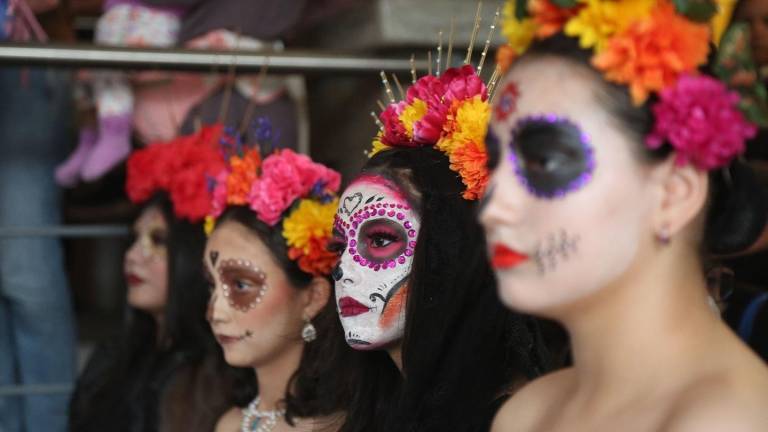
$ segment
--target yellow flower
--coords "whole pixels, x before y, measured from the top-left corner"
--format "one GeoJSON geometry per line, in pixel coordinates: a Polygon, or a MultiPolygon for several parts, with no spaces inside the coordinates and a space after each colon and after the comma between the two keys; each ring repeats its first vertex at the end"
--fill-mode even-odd
{"type": "Polygon", "coordinates": [[[717,46],[719,46],[720,41],[731,20],[736,3],[736,0],[715,0],[717,5],[718,12],[711,18],[710,23],[712,30],[712,42],[717,46]]]}
{"type": "Polygon", "coordinates": [[[427,104],[425,101],[418,99],[414,99],[414,102],[406,107],[398,118],[405,128],[409,137],[413,138],[414,123],[420,120],[426,114],[428,109],[427,104]]]}
{"type": "Polygon", "coordinates": [[[387,150],[392,147],[385,144],[381,141],[382,132],[380,131],[374,139],[372,144],[372,148],[368,155],[369,157],[373,157],[373,156],[381,151],[387,150]]]}
{"type": "Polygon", "coordinates": [[[215,227],[216,219],[212,216],[206,216],[204,222],[204,231],[206,235],[206,236],[210,236],[215,227]]]}
{"type": "Polygon", "coordinates": [[[581,0],[585,4],[578,14],[567,22],[564,29],[566,35],[579,38],[580,46],[585,49],[594,48],[599,52],[604,48],[610,37],[627,27],[633,22],[637,21],[648,15],[656,2],[655,0],[581,0]]]}
{"type": "Polygon", "coordinates": [[[332,201],[326,204],[310,199],[304,199],[300,201],[299,205],[283,222],[283,235],[289,248],[288,253],[289,258],[296,261],[300,269],[305,272],[316,276],[329,274],[338,261],[338,255],[327,250],[327,243],[332,234],[333,219],[338,207],[338,197],[332,201]]]}
{"type": "Polygon", "coordinates": [[[285,218],[283,222],[283,235],[289,247],[301,249],[306,254],[310,254],[311,239],[326,238],[331,238],[333,220],[338,206],[338,199],[335,199],[329,203],[324,204],[315,200],[309,199],[302,199],[299,203],[298,207],[285,218]]]}
{"type": "Polygon", "coordinates": [[[473,98],[462,102],[458,105],[457,109],[453,110],[454,114],[449,114],[446,121],[445,132],[436,147],[442,151],[451,154],[460,147],[472,142],[476,143],[481,149],[484,149],[484,142],[488,124],[490,119],[490,107],[487,101],[483,101],[478,95],[473,98]]]}
{"type": "Polygon", "coordinates": [[[509,45],[518,55],[523,53],[530,45],[534,37],[537,27],[532,18],[526,18],[522,20],[518,20],[515,15],[515,6],[513,1],[507,1],[504,6],[501,27],[501,31],[508,41],[509,45]]]}

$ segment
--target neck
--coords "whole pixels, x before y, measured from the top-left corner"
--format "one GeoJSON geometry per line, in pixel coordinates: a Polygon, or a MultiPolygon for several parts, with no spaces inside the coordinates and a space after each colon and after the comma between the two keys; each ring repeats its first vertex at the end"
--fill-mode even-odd
{"type": "Polygon", "coordinates": [[[278,403],[284,399],[290,379],[299,367],[304,348],[304,344],[300,342],[288,347],[281,353],[263,364],[254,367],[259,391],[260,403],[259,410],[273,410],[278,408],[278,403]]]}
{"type": "Polygon", "coordinates": [[[574,392],[594,402],[601,397],[610,397],[614,403],[621,403],[621,394],[629,397],[643,391],[661,391],[670,374],[685,374],[711,340],[714,331],[722,327],[721,321],[708,306],[708,296],[699,262],[692,256],[686,261],[680,259],[682,254],[673,250],[659,252],[662,256],[650,265],[635,266],[617,283],[603,289],[593,297],[571,308],[562,320],[571,337],[575,373],[574,392]]]}

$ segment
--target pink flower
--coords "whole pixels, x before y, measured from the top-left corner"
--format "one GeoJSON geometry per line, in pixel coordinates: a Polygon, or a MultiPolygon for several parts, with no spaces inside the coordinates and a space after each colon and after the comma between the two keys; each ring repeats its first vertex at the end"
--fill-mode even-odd
{"type": "Polygon", "coordinates": [[[675,84],[663,90],[660,94],[660,100],[653,107],[655,119],[654,129],[646,138],[646,145],[653,149],[658,148],[668,142],[676,151],[676,163],[681,165],[690,162],[701,169],[710,170],[724,166],[745,150],[745,140],[755,136],[756,128],[747,122],[738,108],[739,95],[727,89],[725,85],[716,79],[706,76],[682,75],[675,84]]]}
{"type": "Polygon", "coordinates": [[[279,222],[282,214],[293,202],[298,197],[291,188],[285,188],[287,185],[285,181],[288,177],[283,175],[280,179],[266,178],[262,178],[253,183],[249,198],[250,207],[264,223],[273,226],[279,222]]]}
{"type": "Polygon", "coordinates": [[[339,188],[341,179],[340,174],[334,171],[314,162],[305,155],[298,154],[289,149],[284,149],[264,159],[261,169],[261,177],[252,184],[249,196],[250,207],[254,210],[260,219],[269,225],[274,225],[279,222],[282,214],[292,205],[295,200],[308,196],[316,184],[320,183],[324,184],[324,189],[336,192],[339,188]]]}
{"type": "Polygon", "coordinates": [[[384,133],[381,140],[384,144],[391,146],[410,147],[414,147],[418,145],[410,139],[405,127],[400,120],[399,117],[406,105],[402,102],[395,104],[391,104],[381,113],[379,117],[384,126],[384,133]]]}
{"type": "Polygon", "coordinates": [[[473,98],[475,96],[480,95],[483,101],[487,100],[487,89],[483,81],[476,73],[474,69],[471,65],[465,65],[459,68],[449,68],[439,77],[445,88],[444,98],[443,99],[444,103],[450,106],[453,100],[465,100],[473,98]]]}

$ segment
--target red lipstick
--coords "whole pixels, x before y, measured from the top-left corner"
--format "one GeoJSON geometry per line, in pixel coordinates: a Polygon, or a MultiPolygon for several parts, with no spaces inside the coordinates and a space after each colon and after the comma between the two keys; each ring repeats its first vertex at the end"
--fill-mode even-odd
{"type": "Polygon", "coordinates": [[[338,304],[341,317],[351,317],[359,315],[368,312],[370,308],[351,297],[346,296],[339,299],[338,304]]]}
{"type": "Polygon", "coordinates": [[[501,244],[496,244],[493,248],[493,253],[491,261],[492,267],[496,269],[509,269],[517,266],[528,260],[528,256],[513,250],[501,244]]]}
{"type": "Polygon", "coordinates": [[[125,276],[126,283],[130,286],[138,285],[144,282],[144,280],[138,276],[134,274],[128,272],[125,276]]]}

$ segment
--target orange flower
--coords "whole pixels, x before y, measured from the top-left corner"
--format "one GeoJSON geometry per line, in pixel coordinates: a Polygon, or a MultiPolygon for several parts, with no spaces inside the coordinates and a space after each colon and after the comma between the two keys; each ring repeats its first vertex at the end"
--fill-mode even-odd
{"type": "Polygon", "coordinates": [[[549,37],[561,31],[566,22],[580,11],[582,4],[572,8],[566,8],[560,7],[552,3],[551,0],[531,0],[528,9],[532,16],[537,28],[535,33],[536,37],[541,39],[549,37]]]}
{"type": "Polygon", "coordinates": [[[463,146],[459,147],[450,154],[450,168],[460,174],[463,182],[466,186],[466,190],[463,194],[463,197],[468,200],[474,200],[480,198],[483,194],[488,181],[487,156],[484,145],[473,142],[468,142],[463,146]]]}
{"type": "Polygon", "coordinates": [[[503,75],[510,67],[512,63],[518,55],[514,48],[509,45],[503,45],[498,48],[496,56],[496,63],[503,75]]]}
{"type": "Polygon", "coordinates": [[[606,49],[595,56],[592,61],[594,66],[605,73],[607,79],[617,83],[629,85],[631,95],[635,105],[641,105],[651,92],[656,92],[675,83],[680,74],[686,72],[695,72],[696,68],[706,61],[708,52],[709,30],[707,24],[697,24],[676,14],[673,4],[663,1],[652,13],[650,17],[637,21],[609,40],[606,49]]]}
{"type": "Polygon", "coordinates": [[[339,258],[337,254],[327,250],[327,239],[309,238],[308,253],[300,248],[292,247],[288,249],[288,257],[292,260],[296,261],[300,269],[305,272],[317,276],[328,275],[338,262],[339,258]]]}
{"type": "Polygon", "coordinates": [[[233,156],[230,159],[231,172],[227,178],[227,196],[228,194],[227,204],[244,205],[248,203],[248,199],[252,184],[256,180],[261,162],[260,152],[256,149],[251,149],[241,157],[233,156]]]}

